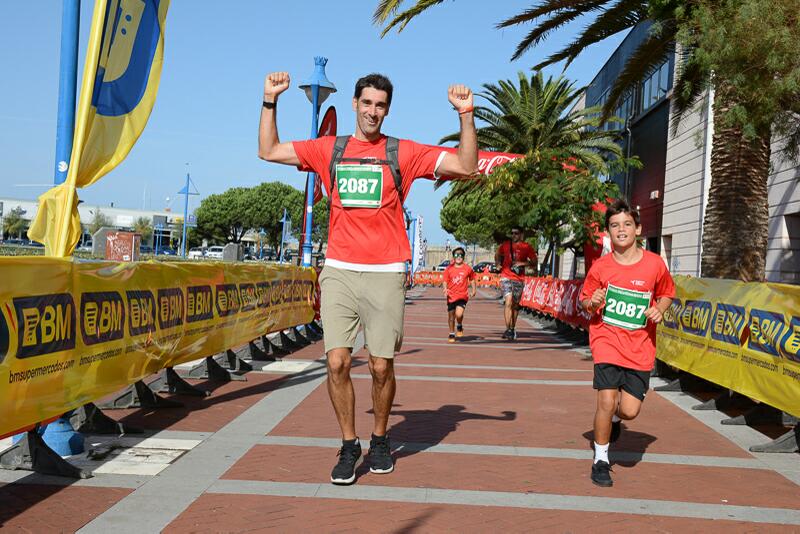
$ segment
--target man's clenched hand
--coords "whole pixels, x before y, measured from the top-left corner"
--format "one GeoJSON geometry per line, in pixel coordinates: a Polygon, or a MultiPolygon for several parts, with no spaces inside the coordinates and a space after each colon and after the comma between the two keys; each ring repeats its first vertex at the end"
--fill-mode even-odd
{"type": "Polygon", "coordinates": [[[275,101],[280,94],[290,87],[290,75],[286,72],[275,72],[267,75],[265,79],[264,90],[264,99],[268,101],[275,101]]]}
{"type": "Polygon", "coordinates": [[[455,85],[451,85],[448,90],[448,99],[455,109],[460,112],[467,110],[473,107],[473,94],[470,88],[464,85],[457,84],[455,85]]]}

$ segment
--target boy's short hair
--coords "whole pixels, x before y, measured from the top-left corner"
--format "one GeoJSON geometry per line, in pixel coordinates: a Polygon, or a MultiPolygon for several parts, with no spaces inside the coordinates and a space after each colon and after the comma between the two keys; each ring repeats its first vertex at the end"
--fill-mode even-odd
{"type": "Polygon", "coordinates": [[[459,246],[454,249],[453,249],[452,253],[454,257],[456,253],[456,252],[461,251],[461,253],[465,256],[466,256],[466,252],[464,248],[459,246]]]}
{"type": "Polygon", "coordinates": [[[361,78],[356,82],[354,94],[354,98],[358,100],[364,88],[368,87],[387,92],[387,106],[390,106],[393,92],[393,86],[390,80],[384,75],[376,73],[371,73],[361,78]]]}
{"type": "Polygon", "coordinates": [[[611,204],[607,209],[605,215],[605,228],[609,230],[610,218],[621,213],[626,213],[630,214],[634,221],[636,226],[640,226],[640,214],[638,209],[631,208],[629,204],[624,199],[618,199],[611,204]]]}

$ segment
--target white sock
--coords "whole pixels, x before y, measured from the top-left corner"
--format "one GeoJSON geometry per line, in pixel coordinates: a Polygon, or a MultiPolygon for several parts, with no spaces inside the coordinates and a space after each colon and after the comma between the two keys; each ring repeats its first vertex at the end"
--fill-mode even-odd
{"type": "Polygon", "coordinates": [[[455,332],[452,332],[452,331],[448,334],[451,336],[455,336],[455,332]]]}
{"type": "Polygon", "coordinates": [[[608,454],[609,444],[601,445],[595,442],[594,445],[595,456],[594,457],[594,464],[601,460],[609,463],[608,454]]]}
{"type": "Polygon", "coordinates": [[[612,423],[615,423],[621,421],[621,420],[615,413],[612,417],[612,423]]]}

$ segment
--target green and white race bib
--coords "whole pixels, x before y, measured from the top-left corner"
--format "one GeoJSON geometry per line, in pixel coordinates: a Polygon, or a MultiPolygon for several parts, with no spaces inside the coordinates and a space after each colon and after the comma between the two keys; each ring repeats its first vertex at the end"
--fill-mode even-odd
{"type": "Polygon", "coordinates": [[[621,288],[609,284],[606,294],[606,303],[603,313],[603,321],[608,324],[631,330],[642,329],[645,325],[647,320],[643,313],[649,308],[652,294],[649,292],[643,292],[621,288]]]}
{"type": "Polygon", "coordinates": [[[352,207],[376,209],[381,207],[383,183],[383,169],[381,165],[337,164],[336,169],[336,184],[341,202],[343,207],[352,207]]]}

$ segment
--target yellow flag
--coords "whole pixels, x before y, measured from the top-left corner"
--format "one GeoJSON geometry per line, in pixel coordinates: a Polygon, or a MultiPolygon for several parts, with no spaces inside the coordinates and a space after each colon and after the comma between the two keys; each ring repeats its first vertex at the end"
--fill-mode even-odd
{"type": "Polygon", "coordinates": [[[124,160],[143,130],[154,105],[159,85],[163,56],[164,26],[170,0],[97,0],[95,4],[77,113],[73,147],[66,182],[40,196],[39,210],[28,234],[30,238],[45,244],[48,254],[61,257],[70,255],[80,236],[80,226],[75,189],[94,183],[124,160]]]}

